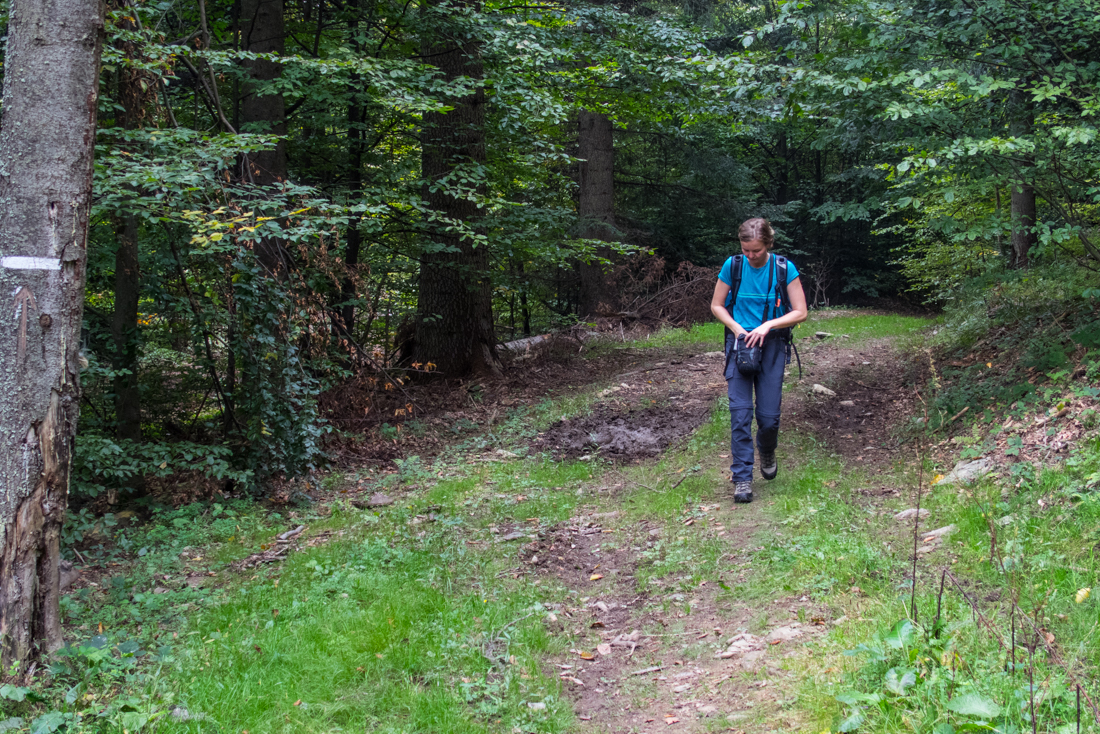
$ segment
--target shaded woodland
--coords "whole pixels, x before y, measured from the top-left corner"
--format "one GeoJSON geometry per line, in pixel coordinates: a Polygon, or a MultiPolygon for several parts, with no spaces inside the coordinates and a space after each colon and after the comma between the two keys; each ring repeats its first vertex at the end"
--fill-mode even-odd
{"type": "Polygon", "coordinates": [[[550,3],[216,0],[107,5],[81,346],[86,361],[72,489],[73,501],[103,509],[183,483],[256,492],[329,463],[332,439],[369,441],[378,422],[413,419],[416,408],[350,417],[337,389],[348,385],[385,395],[412,380],[492,379],[510,370],[505,342],[552,331],[690,323],[702,319],[716,269],[736,248],[736,225],[749,216],[767,216],[777,225],[779,250],[798,262],[811,304],[945,303],[969,280],[1053,263],[1087,271],[1096,266],[1096,19],[1083,3],[950,0],[914,3],[550,3]]]}

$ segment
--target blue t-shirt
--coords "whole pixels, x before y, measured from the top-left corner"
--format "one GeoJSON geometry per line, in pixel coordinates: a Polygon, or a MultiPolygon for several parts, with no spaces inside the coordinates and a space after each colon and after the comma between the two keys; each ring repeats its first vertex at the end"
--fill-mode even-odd
{"type": "MultiPolygon", "coordinates": [[[[775,257],[769,253],[768,261],[760,268],[753,268],[746,257],[742,257],[742,266],[741,281],[732,317],[743,328],[750,331],[761,325],[764,321],[781,316],[781,306],[775,303],[775,288],[778,277],[778,269],[775,264],[775,257]],[[768,290],[769,276],[772,286],[771,291],[768,290]],[[766,309],[768,314],[762,319],[766,309]]],[[[730,257],[724,264],[718,278],[728,286],[732,286],[732,266],[734,257],[730,257]]],[[[799,277],[799,273],[793,262],[787,259],[787,285],[799,277]]],[[[733,295],[732,290],[726,299],[725,305],[728,310],[733,295]]]]}

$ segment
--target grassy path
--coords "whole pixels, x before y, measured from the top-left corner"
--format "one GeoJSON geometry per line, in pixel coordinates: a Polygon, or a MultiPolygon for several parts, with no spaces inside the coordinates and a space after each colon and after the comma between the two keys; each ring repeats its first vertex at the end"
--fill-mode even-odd
{"type": "MultiPolygon", "coordinates": [[[[969,486],[924,485],[915,612],[910,608],[914,525],[894,518],[914,504],[918,476],[944,470],[930,454],[921,473],[913,447],[914,365],[894,347],[924,325],[919,319],[842,312],[810,325],[835,336],[801,343],[805,375],[787,382],[778,480],[763,484],[751,506],[733,506],[728,485],[728,421],[715,328],[670,333],[625,347],[639,354],[638,364],[614,378],[528,410],[515,410],[486,435],[428,465],[409,461],[382,486],[394,503],[362,511],[345,502],[288,521],[307,525],[284,561],[220,575],[220,600],[189,613],[130,713],[128,731],[257,732],[791,732],[1026,730],[1033,708],[1044,730],[1068,734],[1073,688],[1065,669],[1087,667],[1098,652],[1096,607],[1075,602],[1075,590],[1095,585],[1098,563],[1089,550],[1100,538],[1100,505],[1059,499],[1063,490],[1100,473],[1100,456],[1084,453],[1077,464],[1035,478],[1034,494],[1024,484],[1014,496],[997,480],[969,486]],[[699,425],[653,457],[608,461],[587,450],[559,449],[571,423],[588,426],[593,416],[624,417],[633,440],[699,425]],[[987,628],[1007,631],[1009,598],[1036,612],[1037,623],[1057,638],[1064,667],[1031,642],[1042,692],[1036,705],[987,628]],[[969,593],[943,596],[941,626],[930,625],[944,568],[958,576],[969,593]],[[991,564],[990,527],[1001,527],[1001,551],[1015,575],[991,564]],[[811,394],[815,382],[838,392],[832,399],[811,394]],[[977,599],[988,622],[984,628],[968,604],[977,599]],[[926,532],[950,526],[942,536],[926,539],[926,532]],[[576,458],[552,460],[552,448],[576,458]],[[1055,524],[1043,508],[1059,508],[1055,524]]],[[[226,542],[190,552],[227,556],[226,542]]]]}
{"type": "MultiPolygon", "coordinates": [[[[644,370],[606,388],[597,384],[572,412],[592,411],[603,401],[619,408],[667,402],[670,391],[709,395],[710,417],[690,438],[653,460],[616,466],[593,460],[510,459],[439,468],[427,491],[413,492],[377,512],[339,511],[306,531],[311,536],[334,530],[320,546],[291,556],[277,575],[256,575],[243,583],[232,600],[205,614],[185,636],[192,642],[178,657],[174,679],[180,708],[172,728],[194,731],[623,731],[704,731],[735,726],[746,731],[814,727],[819,713],[801,706],[804,666],[811,666],[836,617],[858,617],[859,600],[822,601],[851,580],[887,570],[891,564],[855,538],[807,536],[798,544],[775,541],[816,513],[832,516],[827,497],[844,472],[842,464],[818,438],[789,430],[784,437],[782,478],[761,488],[760,499],[746,508],[731,505],[725,473],[729,431],[719,357],[697,354],[712,343],[711,329],[666,337],[651,363],[681,371],[644,370]],[[754,638],[746,654],[719,658],[729,639],[743,631],[754,638]]],[[[844,349],[914,328],[911,320],[841,316],[850,337],[836,346],[844,349]]],[[[806,381],[830,379],[823,354],[809,354],[806,381]]],[[[788,387],[788,410],[808,399],[802,382],[788,387]]]]}

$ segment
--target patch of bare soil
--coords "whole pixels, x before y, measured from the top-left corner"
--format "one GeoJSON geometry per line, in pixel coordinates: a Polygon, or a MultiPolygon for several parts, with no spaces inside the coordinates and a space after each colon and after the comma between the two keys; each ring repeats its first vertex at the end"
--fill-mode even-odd
{"type": "MultiPolygon", "coordinates": [[[[520,558],[531,573],[538,575],[554,575],[574,591],[585,592],[594,588],[606,589],[610,583],[633,577],[637,559],[633,553],[617,548],[605,549],[603,541],[616,530],[603,527],[601,521],[604,516],[597,515],[582,520],[577,519],[551,526],[535,541],[527,545],[520,553],[520,558]]],[[[612,516],[618,513],[607,513],[612,516]]]]}
{"type": "Polygon", "coordinates": [[[551,529],[519,552],[520,572],[557,577],[573,591],[572,602],[556,608],[545,618],[549,633],[571,636],[574,648],[550,664],[572,701],[584,731],[613,733],[670,731],[683,732],[762,730],[764,721],[797,729],[803,724],[797,713],[783,709],[782,682],[800,657],[809,653],[804,644],[826,630],[829,610],[804,597],[748,602],[736,600],[727,588],[745,577],[754,550],[750,538],[765,525],[759,505],[735,507],[730,503],[692,508],[688,521],[676,518],[693,532],[728,541],[728,566],[719,579],[686,586],[691,574],[670,576],[640,592],[635,576],[639,563],[646,563],[643,549],[653,548],[672,530],[663,522],[624,523],[617,512],[578,516],[551,529]]]}
{"type": "Polygon", "coordinates": [[[679,439],[692,433],[706,418],[711,406],[705,401],[690,399],[671,405],[620,412],[604,404],[588,415],[560,421],[550,426],[533,445],[534,450],[550,450],[556,459],[577,458],[589,454],[597,453],[602,457],[618,461],[657,456],[679,439]]]}
{"type": "MultiPolygon", "coordinates": [[[[361,374],[326,393],[322,401],[326,419],[340,432],[328,439],[327,448],[338,462],[351,466],[392,466],[392,460],[415,454],[426,459],[454,442],[456,435],[487,428],[506,418],[511,410],[604,379],[661,358],[654,350],[630,349],[606,350],[600,345],[608,338],[582,334],[551,336],[538,350],[506,355],[502,379],[480,378],[449,380],[396,371],[389,374],[361,374]],[[587,358],[596,349],[599,357],[587,358]]],[[[622,339],[644,337],[646,329],[621,335],[622,339]]],[[[679,361],[679,350],[669,349],[665,358],[679,361]]]]}
{"type": "Polygon", "coordinates": [[[807,364],[801,384],[787,391],[796,393],[784,412],[785,430],[805,430],[824,440],[829,447],[847,460],[870,467],[887,465],[896,460],[901,441],[897,428],[905,418],[916,413],[920,401],[915,388],[924,378],[928,367],[918,362],[904,361],[889,339],[872,340],[851,348],[842,340],[815,341],[812,336],[799,345],[807,364]],[[812,392],[813,384],[819,384],[836,393],[833,397],[812,392]]]}

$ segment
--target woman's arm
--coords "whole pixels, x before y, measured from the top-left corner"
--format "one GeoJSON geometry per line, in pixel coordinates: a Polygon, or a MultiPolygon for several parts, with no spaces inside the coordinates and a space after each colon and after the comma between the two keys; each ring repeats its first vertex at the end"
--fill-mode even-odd
{"type": "Polygon", "coordinates": [[[792,309],[786,314],[778,318],[767,321],[749,333],[746,344],[752,346],[762,345],[766,336],[772,329],[789,327],[802,322],[808,318],[808,310],[803,289],[799,278],[796,278],[787,285],[788,296],[792,309]]]}
{"type": "Polygon", "coordinates": [[[747,331],[734,321],[730,313],[725,306],[726,299],[730,292],[730,286],[719,279],[716,284],[711,303],[711,311],[713,315],[736,335],[747,333],[747,331]]]}

